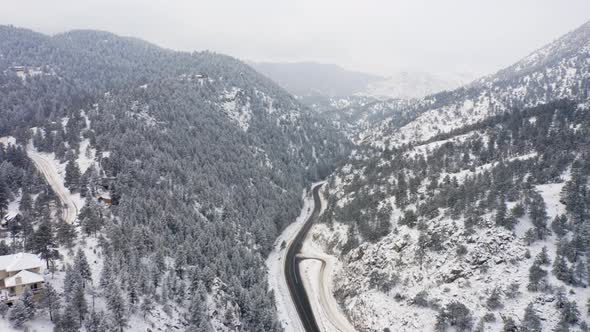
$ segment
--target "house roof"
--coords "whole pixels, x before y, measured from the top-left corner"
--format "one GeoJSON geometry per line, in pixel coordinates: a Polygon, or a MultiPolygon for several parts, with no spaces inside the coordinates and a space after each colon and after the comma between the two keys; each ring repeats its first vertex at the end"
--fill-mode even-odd
{"type": "Polygon", "coordinates": [[[42,275],[25,270],[23,270],[15,275],[4,279],[5,287],[13,287],[19,285],[24,285],[31,284],[39,282],[43,282],[45,281],[42,275]]]}
{"type": "Polygon", "coordinates": [[[4,255],[0,256],[0,271],[12,272],[40,267],[43,265],[43,261],[36,255],[28,253],[17,253],[19,254],[8,255],[4,255]]]}

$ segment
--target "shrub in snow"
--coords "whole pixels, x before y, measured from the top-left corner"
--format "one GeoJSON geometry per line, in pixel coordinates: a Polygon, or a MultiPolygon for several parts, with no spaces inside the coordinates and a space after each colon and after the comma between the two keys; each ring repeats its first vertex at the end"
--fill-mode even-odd
{"type": "Polygon", "coordinates": [[[9,309],[8,305],[3,301],[0,301],[0,316],[3,318],[5,318],[6,314],[9,309]]]}
{"type": "Polygon", "coordinates": [[[33,298],[33,294],[30,288],[26,288],[21,297],[21,300],[24,305],[26,309],[27,320],[33,319],[35,317],[36,311],[36,304],[33,298]]]}
{"type": "Polygon", "coordinates": [[[516,282],[514,282],[509,285],[504,293],[507,298],[512,299],[516,298],[521,295],[520,288],[520,284],[516,282]]]}
{"type": "Polygon", "coordinates": [[[436,331],[446,331],[448,327],[454,327],[456,331],[470,331],[473,326],[473,318],[471,312],[462,302],[454,301],[447,304],[444,308],[440,310],[436,318],[436,323],[435,327],[436,331]]]}
{"type": "Polygon", "coordinates": [[[458,256],[463,256],[467,254],[468,252],[468,250],[466,246],[461,244],[459,244],[456,249],[456,252],[458,256]]]}
{"type": "Polygon", "coordinates": [[[414,296],[413,303],[418,306],[423,307],[427,307],[429,303],[428,302],[428,292],[424,290],[419,292],[414,296]]]}
{"type": "Polygon", "coordinates": [[[503,332],[515,332],[519,331],[519,327],[517,325],[515,321],[512,317],[503,317],[504,323],[503,328],[503,332]]]}
{"type": "Polygon", "coordinates": [[[533,303],[529,303],[525,310],[525,313],[522,322],[522,327],[521,327],[524,331],[535,332],[542,332],[542,327],[540,318],[533,307],[533,303]]]}
{"type": "Polygon", "coordinates": [[[8,311],[8,318],[12,325],[16,328],[21,328],[29,319],[29,314],[27,309],[22,301],[23,300],[17,300],[13,305],[8,311]]]}
{"type": "Polygon", "coordinates": [[[535,261],[529,270],[529,283],[527,287],[528,291],[539,291],[544,289],[545,280],[544,280],[548,273],[543,269],[541,267],[539,262],[535,261]]]}
{"type": "Polygon", "coordinates": [[[486,313],[483,317],[483,321],[486,322],[494,322],[496,321],[496,317],[494,313],[488,312],[490,313],[486,313]]]}
{"type": "Polygon", "coordinates": [[[501,290],[499,287],[495,287],[492,291],[486,302],[487,307],[491,310],[494,310],[499,309],[503,307],[503,305],[501,302],[501,290]]]}

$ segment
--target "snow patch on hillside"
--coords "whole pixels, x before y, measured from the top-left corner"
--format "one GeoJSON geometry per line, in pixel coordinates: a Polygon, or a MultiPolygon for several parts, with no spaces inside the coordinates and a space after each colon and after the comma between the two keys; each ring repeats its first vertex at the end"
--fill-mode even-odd
{"type": "Polygon", "coordinates": [[[246,131],[248,130],[250,121],[252,116],[252,112],[250,108],[250,102],[248,101],[243,102],[239,97],[242,90],[236,87],[232,87],[231,91],[227,91],[221,96],[222,104],[222,108],[225,114],[243,130],[246,131]]]}

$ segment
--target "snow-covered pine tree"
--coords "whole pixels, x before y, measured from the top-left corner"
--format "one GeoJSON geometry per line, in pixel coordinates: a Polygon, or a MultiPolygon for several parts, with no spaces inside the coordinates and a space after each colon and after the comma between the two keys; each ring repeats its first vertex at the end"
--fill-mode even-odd
{"type": "Polygon", "coordinates": [[[50,283],[46,283],[45,287],[43,288],[42,295],[40,303],[42,307],[46,308],[49,314],[51,322],[52,320],[53,322],[55,314],[59,311],[60,305],[60,298],[58,293],[50,283]]]}
{"type": "Polygon", "coordinates": [[[87,281],[92,282],[92,275],[89,263],[85,254],[82,250],[83,249],[79,248],[76,254],[74,262],[74,269],[76,269],[80,274],[83,280],[83,285],[85,288],[86,282],[87,281]]]}

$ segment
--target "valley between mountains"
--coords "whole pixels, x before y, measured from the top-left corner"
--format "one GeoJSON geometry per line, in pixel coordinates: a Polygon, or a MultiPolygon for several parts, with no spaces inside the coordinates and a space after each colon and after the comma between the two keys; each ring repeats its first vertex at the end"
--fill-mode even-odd
{"type": "Polygon", "coordinates": [[[141,40],[93,30],[76,30],[50,36],[14,26],[0,27],[0,278],[0,331],[186,331],[190,332],[293,331],[589,331],[590,313],[590,21],[506,68],[461,86],[437,81],[397,99],[356,92],[377,78],[332,67],[328,71],[349,79],[338,88],[351,94],[338,95],[321,81],[311,95],[304,79],[272,78],[282,65],[249,64],[215,52],[176,52],[141,40]],[[451,90],[431,93],[431,88],[445,85],[451,90]]]}

